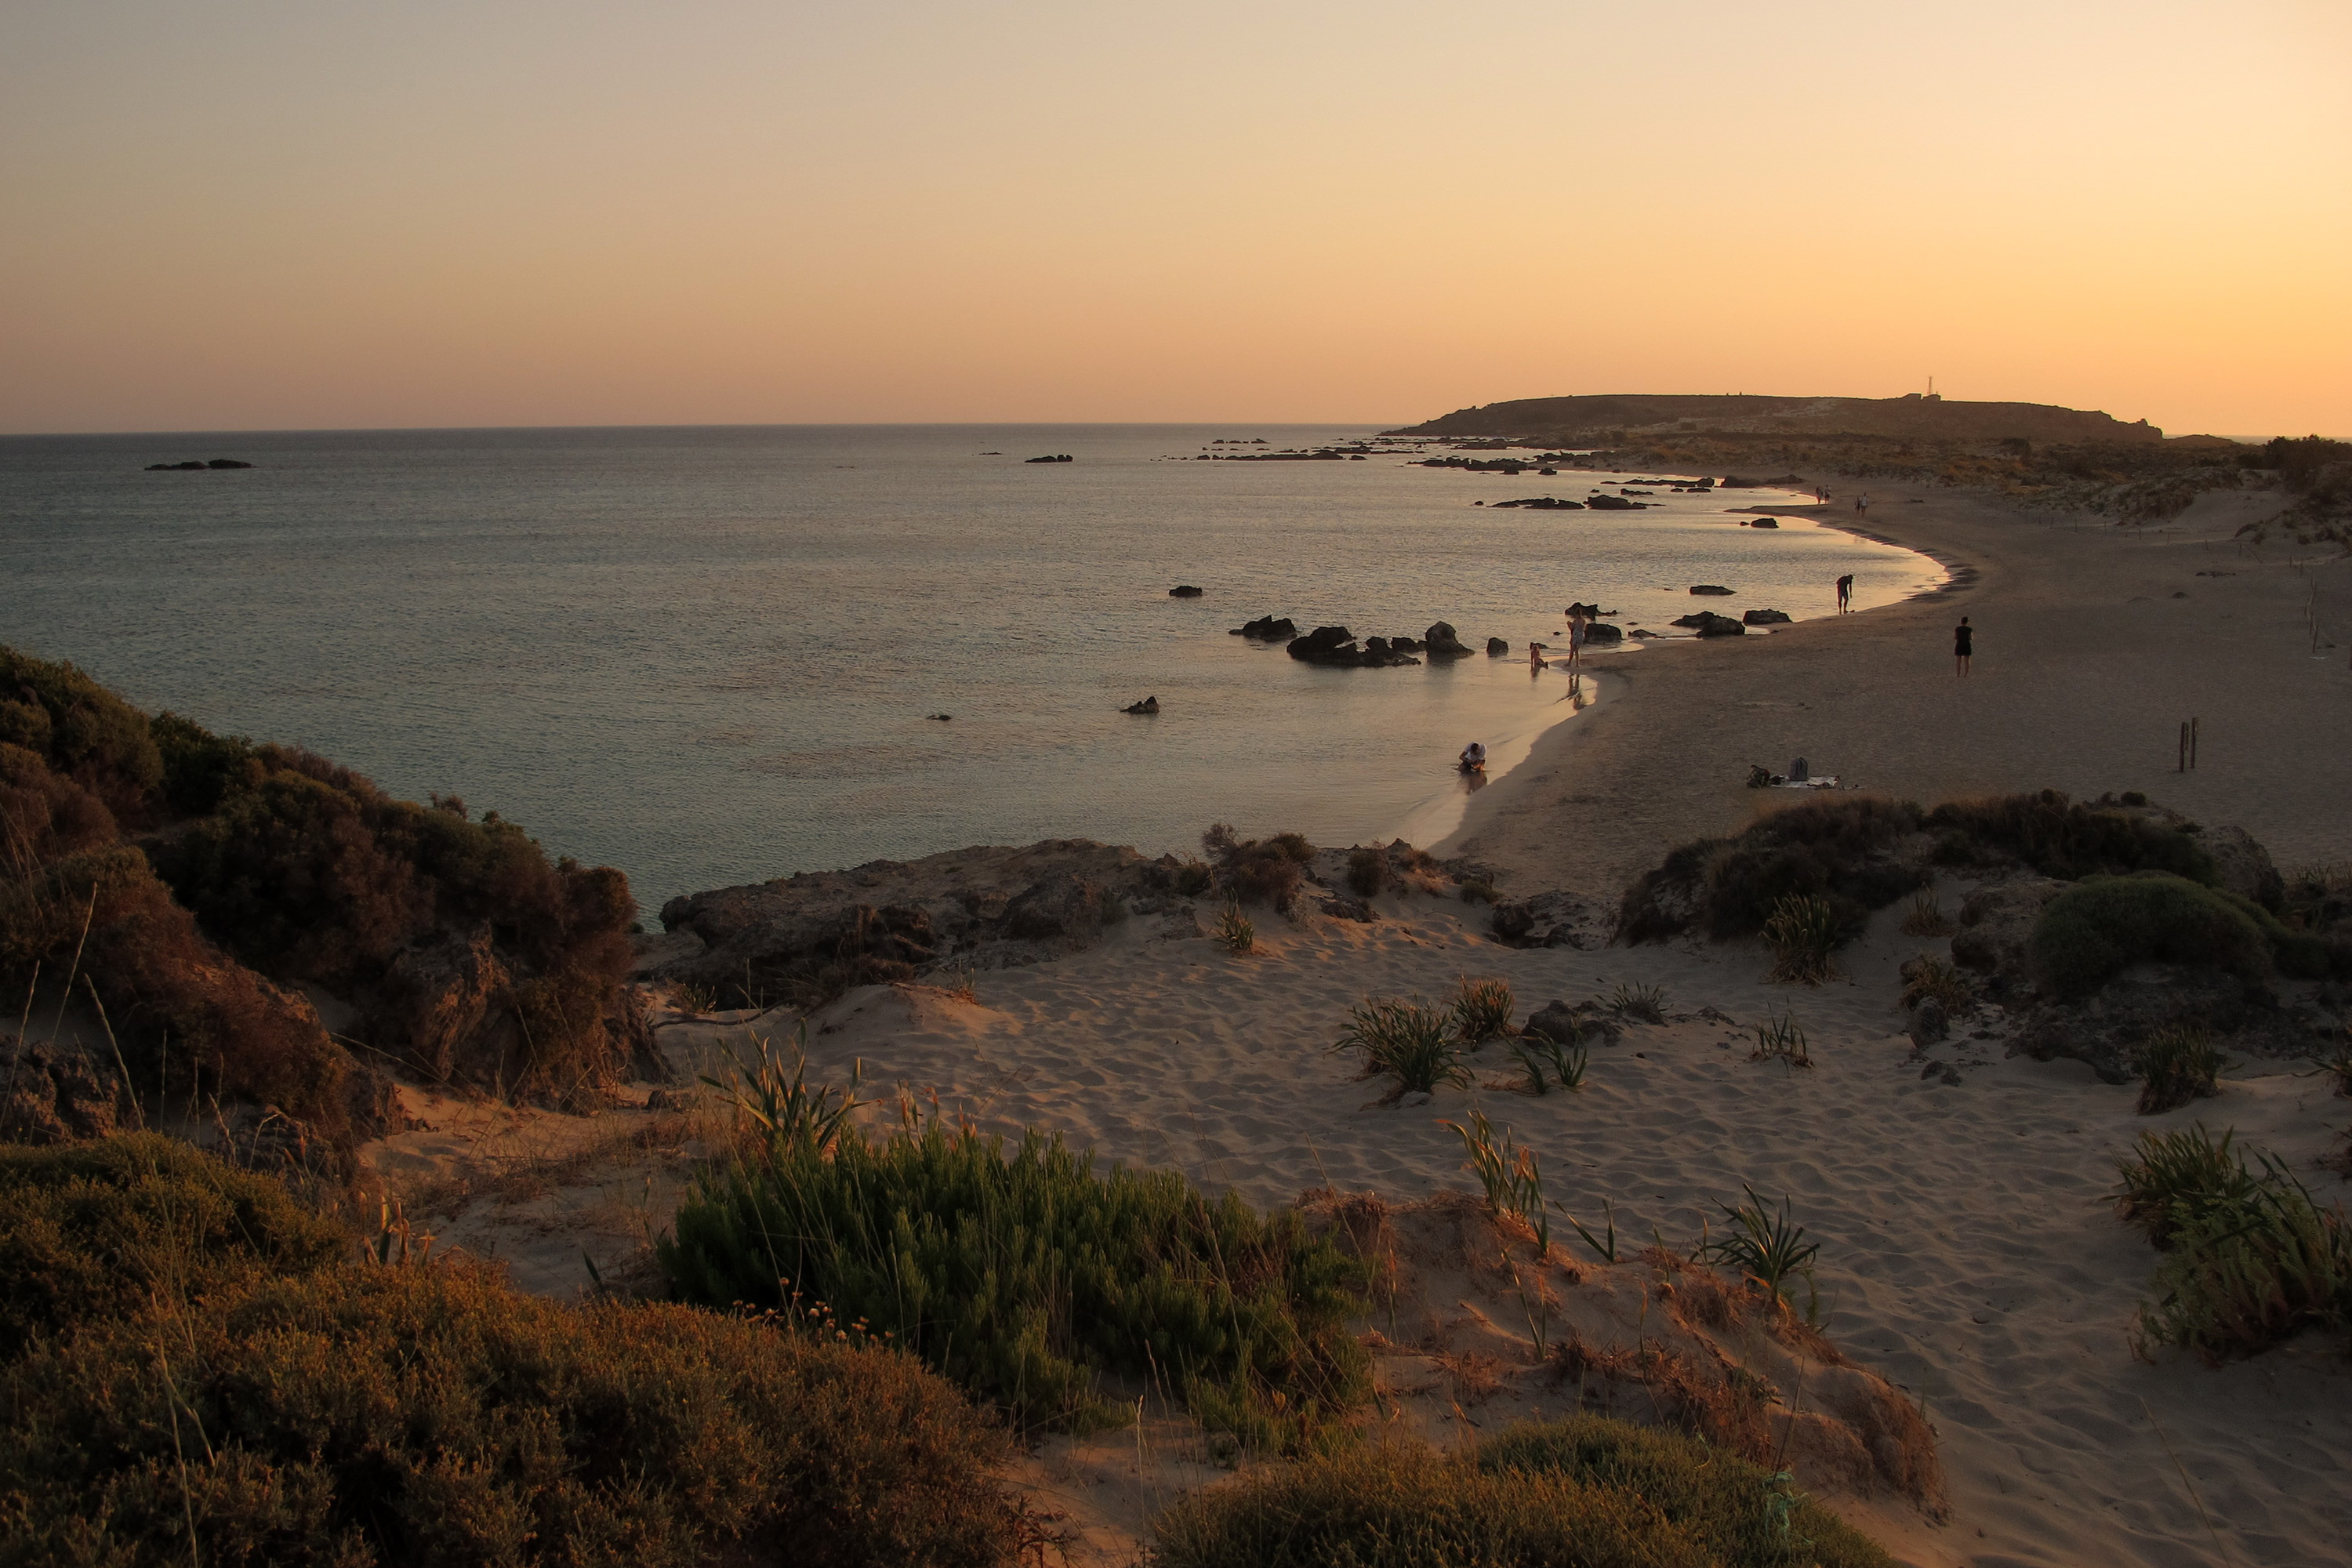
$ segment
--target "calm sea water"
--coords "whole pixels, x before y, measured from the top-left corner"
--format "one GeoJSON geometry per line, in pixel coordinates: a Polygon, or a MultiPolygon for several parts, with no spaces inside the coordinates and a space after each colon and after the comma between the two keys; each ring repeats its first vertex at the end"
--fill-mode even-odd
{"type": "Polygon", "coordinates": [[[1764,497],[1654,495],[1661,509],[1636,512],[1495,510],[1472,501],[1588,492],[1595,475],[1486,477],[1402,462],[1191,462],[1215,439],[1264,437],[1277,448],[1363,437],[1359,428],[1237,426],[859,426],[353,432],[0,438],[0,641],[72,661],[146,707],[175,709],[215,729],[303,744],[355,766],[399,795],[452,793],[525,824],[551,851],[623,867],[650,910],[677,892],[876,858],[1066,835],[1181,849],[1213,818],[1343,844],[1426,823],[1459,786],[1450,759],[1471,738],[1520,742],[1569,712],[1563,675],[1531,677],[1523,657],[1380,670],[1318,670],[1226,631],[1266,613],[1391,636],[1450,620],[1467,642],[1562,640],[1561,605],[1591,598],[1657,630],[1695,605],[1830,614],[1835,577],[1853,572],[1861,605],[1895,599],[1940,577],[1925,557],[1798,523],[1768,532],[1733,527],[1724,509],[1764,497]],[[220,457],[253,461],[248,470],[151,473],[146,463],[220,457]],[[1735,586],[1731,600],[1691,600],[1699,582],[1735,586]],[[1146,694],[1163,705],[1156,719],[1118,711],[1146,694]]]}

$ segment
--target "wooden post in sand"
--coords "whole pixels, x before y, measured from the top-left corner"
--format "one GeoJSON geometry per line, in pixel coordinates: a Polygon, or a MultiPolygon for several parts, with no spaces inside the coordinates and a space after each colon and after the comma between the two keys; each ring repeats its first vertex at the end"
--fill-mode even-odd
{"type": "Polygon", "coordinates": [[[2189,722],[2188,767],[2193,772],[2198,764],[2199,720],[2192,717],[2189,722]]]}
{"type": "Polygon", "coordinates": [[[2176,773],[2183,773],[2187,772],[2188,759],[2189,725],[2184,720],[2179,725],[2176,773]]]}

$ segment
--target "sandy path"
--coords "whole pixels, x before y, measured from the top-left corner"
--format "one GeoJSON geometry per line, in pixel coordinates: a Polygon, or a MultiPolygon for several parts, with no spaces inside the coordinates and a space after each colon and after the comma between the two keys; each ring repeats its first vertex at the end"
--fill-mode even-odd
{"type": "MultiPolygon", "coordinates": [[[[1504,950],[1482,937],[1465,906],[1417,897],[1370,928],[1318,919],[1303,930],[1263,915],[1261,952],[1237,961],[1205,940],[1167,940],[1139,918],[1096,950],[1049,964],[979,976],[977,1006],[931,992],[861,991],[818,1017],[811,1058],[836,1080],[862,1057],[870,1084],[905,1080],[1007,1132],[1031,1125],[1271,1205],[1325,1182],[1404,1196],[1474,1188],[1444,1118],[1479,1103],[1543,1155],[1549,1193],[1591,1223],[1610,1198],[1625,1236],[1689,1247],[1715,1200],[1788,1194],[1822,1250],[1825,1326],[1855,1357],[1924,1398],[1944,1440],[1957,1515],[1912,1551],[1917,1561],[2001,1564],[2189,1564],[2217,1560],[2198,1499],[2237,1563],[2338,1563],[2352,1521],[2340,1477],[2352,1449],[2352,1383],[2338,1352],[2312,1343],[2224,1370],[2135,1362],[2126,1338],[2156,1258],[2104,1205],[2116,1157],[2142,1128],[2204,1118],[2294,1158],[2330,1194],[2343,1188],[2311,1164],[2352,1109],[2309,1076],[2247,1078],[2221,1100],[2148,1122],[2133,1115],[2132,1090],[2098,1084],[2080,1067],[2004,1059],[1998,1037],[1937,1047],[1962,1081],[1928,1078],[1896,1028],[1895,965],[1926,943],[1896,934],[1891,911],[1849,961],[1850,980],[1811,992],[1764,985],[1757,950],[1504,950]],[[1326,1049],[1349,1004],[1367,994],[1443,993],[1461,973],[1507,975],[1525,1010],[1556,995],[1574,1000],[1627,980],[1664,984],[1680,1024],[1639,1028],[1596,1058],[1585,1092],[1538,1099],[1491,1087],[1511,1074],[1499,1047],[1483,1053],[1482,1086],[1417,1107],[1385,1106],[1326,1049]],[[1805,1072],[1748,1060],[1749,1037],[1701,1008],[1746,1023],[1787,1009],[1810,1032],[1818,1066],[1805,1072]],[[2185,1462],[2193,1500],[2150,1418],[2185,1462]]],[[[673,1052],[715,1031],[666,1029],[673,1052]]]]}
{"type": "MultiPolygon", "coordinates": [[[[1626,681],[1625,696],[1538,742],[1528,763],[1478,795],[1447,849],[1505,867],[1515,890],[1559,887],[1612,897],[1673,844],[1736,828],[1754,812],[1757,796],[1741,786],[1751,760],[1782,771],[1795,755],[1865,787],[1931,803],[1958,795],[2057,787],[2077,796],[2137,788],[2201,820],[2245,826],[2284,867],[2352,856],[2352,563],[2274,542],[2257,551],[2230,538],[2239,524],[2278,510],[2275,492],[2214,492],[2172,525],[2128,529],[2010,510],[1969,493],[1873,486],[1870,532],[1969,567],[1974,578],[1930,597],[1753,637],[1585,656],[1626,681]],[[1972,679],[1954,679],[1950,629],[1963,613],[1979,628],[1972,679]],[[2175,773],[2178,724],[2200,719],[2199,770],[2175,773]],[[2305,617],[2315,589],[2322,647],[2315,658],[2305,617]]],[[[1832,504],[1823,520],[1851,524],[1853,512],[1832,504]]]]}

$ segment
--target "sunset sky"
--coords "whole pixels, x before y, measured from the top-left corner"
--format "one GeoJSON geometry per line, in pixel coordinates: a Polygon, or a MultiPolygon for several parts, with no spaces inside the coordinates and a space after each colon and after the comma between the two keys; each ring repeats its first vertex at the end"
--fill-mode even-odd
{"type": "Polygon", "coordinates": [[[2338,0],[1664,0],[1583,3],[903,3],[893,6],[643,0],[16,0],[0,10],[0,431],[895,421],[1411,420],[1505,397],[1619,391],[1895,395],[1913,390],[2095,407],[2179,432],[2352,434],[2352,7],[2338,0]]]}

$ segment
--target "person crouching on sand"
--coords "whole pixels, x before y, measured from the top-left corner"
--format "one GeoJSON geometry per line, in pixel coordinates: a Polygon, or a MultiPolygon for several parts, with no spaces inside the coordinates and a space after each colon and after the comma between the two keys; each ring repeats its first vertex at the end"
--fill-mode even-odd
{"type": "Polygon", "coordinates": [[[1467,745],[1459,755],[1459,763],[1464,772],[1480,772],[1486,767],[1486,751],[1482,742],[1475,741],[1467,745]]]}
{"type": "Polygon", "coordinates": [[[1968,617],[1964,616],[1955,631],[1955,654],[1958,677],[1964,678],[1969,676],[1972,653],[1972,630],[1968,617]]]}
{"type": "Polygon", "coordinates": [[[1528,658],[1531,673],[1539,672],[1547,667],[1544,656],[1547,646],[1538,642],[1531,642],[1528,646],[1528,658]]]}

